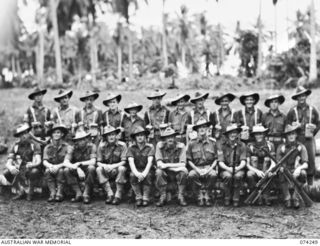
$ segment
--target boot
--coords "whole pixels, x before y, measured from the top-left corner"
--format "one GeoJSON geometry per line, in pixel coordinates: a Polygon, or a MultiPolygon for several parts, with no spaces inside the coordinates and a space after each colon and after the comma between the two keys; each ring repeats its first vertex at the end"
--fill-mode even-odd
{"type": "Polygon", "coordinates": [[[50,194],[50,195],[47,201],[50,202],[54,202],[55,200],[56,191],[56,187],[55,182],[52,182],[48,181],[48,186],[50,194]]]}
{"type": "Polygon", "coordinates": [[[181,206],[187,206],[187,202],[185,200],[184,195],[185,189],[185,185],[179,185],[178,188],[178,201],[181,206]]]}
{"type": "Polygon", "coordinates": [[[18,190],[17,189],[17,194],[11,199],[13,200],[18,200],[22,199],[25,195],[25,191],[22,189],[18,190]]]}
{"type": "Polygon", "coordinates": [[[124,184],[116,183],[116,192],[115,197],[112,203],[114,205],[119,205],[121,201],[123,191],[124,187],[124,184]]]}
{"type": "Polygon", "coordinates": [[[138,184],[132,185],[134,184],[131,185],[132,187],[133,192],[134,190],[136,203],[137,206],[141,206],[142,204],[142,194],[140,184],[138,184]]]}
{"type": "Polygon", "coordinates": [[[209,207],[213,205],[212,204],[210,200],[209,192],[207,189],[204,194],[205,206],[209,207]]]}
{"type": "Polygon", "coordinates": [[[55,197],[55,201],[58,202],[62,202],[63,200],[63,194],[64,184],[62,183],[58,183],[57,188],[57,192],[55,197]]]}
{"type": "Polygon", "coordinates": [[[28,202],[32,201],[34,192],[34,186],[31,182],[30,180],[29,187],[29,191],[27,195],[27,201],[30,201],[28,202]]]}
{"type": "Polygon", "coordinates": [[[143,206],[147,206],[149,205],[150,197],[150,188],[152,188],[148,185],[143,185],[143,206]]]}
{"type": "Polygon", "coordinates": [[[90,194],[91,186],[89,184],[85,184],[85,187],[83,195],[83,200],[84,204],[89,204],[90,202],[90,194]]]}
{"type": "Polygon", "coordinates": [[[75,193],[76,193],[75,197],[71,199],[71,202],[80,202],[82,198],[82,194],[80,188],[78,184],[74,184],[73,186],[72,184],[72,188],[75,193]]]}
{"type": "Polygon", "coordinates": [[[113,200],[114,194],[111,188],[109,181],[107,181],[103,186],[104,191],[107,193],[107,198],[105,202],[106,204],[110,204],[113,200]]]}
{"type": "Polygon", "coordinates": [[[204,206],[204,202],[203,199],[204,201],[203,190],[199,190],[198,193],[199,191],[198,198],[198,206],[204,206]]]}
{"type": "Polygon", "coordinates": [[[159,200],[156,204],[157,207],[161,207],[165,204],[166,200],[166,187],[162,187],[158,190],[160,191],[160,196],[159,200]]]}

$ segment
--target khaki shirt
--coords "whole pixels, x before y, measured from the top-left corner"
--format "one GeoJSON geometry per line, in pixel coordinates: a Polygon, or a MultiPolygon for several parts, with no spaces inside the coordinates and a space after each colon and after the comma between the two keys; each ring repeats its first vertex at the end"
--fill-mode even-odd
{"type": "Polygon", "coordinates": [[[61,107],[59,107],[55,108],[52,114],[52,121],[57,124],[62,124],[66,126],[69,130],[71,128],[72,124],[77,123],[78,123],[77,117],[78,111],[78,109],[72,106],[70,106],[66,109],[62,110],[61,107]]]}
{"type": "Polygon", "coordinates": [[[219,108],[218,110],[213,113],[213,118],[212,116],[213,122],[213,126],[220,124],[222,128],[222,132],[224,132],[225,131],[227,126],[235,122],[235,112],[233,112],[229,107],[228,112],[224,117],[222,114],[222,108],[219,108]]]}
{"type": "Polygon", "coordinates": [[[192,124],[195,125],[200,119],[204,119],[213,123],[213,114],[207,109],[205,107],[201,113],[197,108],[195,108],[190,112],[192,124]]]}
{"type": "Polygon", "coordinates": [[[136,127],[140,126],[144,128],[145,128],[145,123],[142,118],[138,116],[132,121],[130,116],[126,115],[125,115],[123,119],[122,127],[124,128],[124,136],[126,141],[129,141],[131,138],[131,134],[136,127]]]}
{"type": "Polygon", "coordinates": [[[169,123],[171,123],[171,127],[177,132],[180,134],[184,134],[186,131],[187,125],[190,124],[191,124],[191,117],[190,113],[186,111],[182,111],[182,112],[177,109],[169,113],[169,123]]]}
{"type": "Polygon", "coordinates": [[[18,154],[20,156],[22,160],[22,164],[26,164],[28,162],[32,162],[34,156],[39,155],[41,155],[41,146],[32,140],[28,140],[23,142],[18,141],[15,143],[13,145],[9,153],[8,158],[8,159],[12,159],[14,160],[18,154]]]}
{"type": "MultiPolygon", "coordinates": [[[[305,127],[307,123],[310,123],[310,107],[307,103],[305,107],[303,107],[297,106],[290,109],[287,115],[287,122],[288,124],[292,124],[294,122],[298,122],[301,124],[301,128],[300,135],[303,136],[305,135],[305,127]],[[295,107],[297,109],[298,117],[297,116],[295,111],[295,107]]],[[[315,132],[314,130],[314,135],[318,132],[320,128],[319,115],[319,114],[316,108],[311,106],[312,110],[311,115],[311,123],[315,125],[316,127],[315,132]]]]}
{"type": "Polygon", "coordinates": [[[71,147],[71,149],[66,158],[67,159],[72,163],[87,161],[97,157],[96,151],[97,152],[96,146],[92,143],[88,143],[84,148],[80,148],[80,147],[76,145],[71,147]]]}
{"type": "Polygon", "coordinates": [[[128,148],[127,154],[127,158],[131,157],[135,159],[134,160],[135,166],[138,171],[143,171],[146,167],[148,163],[148,157],[150,156],[154,157],[155,153],[154,147],[152,144],[146,143],[141,150],[138,146],[137,144],[134,144],[128,148]]]}
{"type": "Polygon", "coordinates": [[[159,141],[156,147],[155,157],[157,162],[158,161],[160,160],[163,161],[165,163],[186,163],[186,148],[184,144],[179,142],[176,142],[173,147],[169,147],[165,142],[159,141]]]}
{"type": "Polygon", "coordinates": [[[148,111],[145,112],[144,120],[146,125],[147,125],[151,124],[154,128],[158,130],[161,124],[166,123],[168,123],[169,113],[171,112],[164,106],[160,106],[158,109],[152,106],[150,107],[149,107],[148,111]]]}
{"type": "Polygon", "coordinates": [[[122,124],[123,119],[125,114],[120,110],[118,110],[114,112],[110,110],[108,110],[104,112],[102,116],[102,120],[104,125],[108,125],[112,126],[116,128],[120,127],[122,124]]]}
{"type": "MultiPolygon", "coordinates": [[[[233,150],[231,142],[227,139],[227,140],[221,142],[218,147],[218,160],[225,163],[226,166],[232,167],[233,165],[233,160],[234,150],[233,150]]],[[[236,141],[237,144],[235,156],[235,165],[237,166],[239,165],[241,161],[246,161],[247,155],[247,149],[246,145],[242,142],[240,141],[236,141]]]]}
{"type": "Polygon", "coordinates": [[[208,137],[207,139],[203,140],[197,139],[193,141],[188,145],[187,150],[187,160],[190,160],[196,166],[202,166],[211,165],[217,158],[217,148],[216,143],[214,139],[208,137]]]}
{"type": "Polygon", "coordinates": [[[32,106],[28,108],[26,113],[24,116],[24,122],[29,123],[27,124],[32,125],[32,122],[37,122],[37,121],[41,123],[42,127],[45,127],[45,122],[50,120],[51,114],[50,109],[42,105],[40,106],[35,105],[37,104],[33,104],[32,106]]]}
{"type": "Polygon", "coordinates": [[[85,129],[89,129],[90,124],[95,123],[99,126],[103,123],[102,118],[102,114],[101,109],[99,109],[95,107],[94,107],[90,110],[83,108],[78,112],[77,119],[78,122],[83,122],[84,124],[85,129]]]}
{"type": "MultiPolygon", "coordinates": [[[[259,169],[259,170],[263,170],[264,169],[265,159],[267,157],[269,159],[267,154],[263,151],[264,150],[270,153],[275,159],[276,156],[275,149],[273,144],[271,142],[267,141],[264,141],[260,143],[255,142],[251,143],[248,144],[247,153],[247,154],[251,161],[251,157],[256,157],[257,159],[257,163],[250,163],[251,165],[252,166],[259,169]],[[258,150],[260,149],[264,149],[262,150],[258,150]]],[[[270,162],[270,160],[268,164],[272,163],[270,162]]]]}
{"type": "Polygon", "coordinates": [[[286,167],[292,172],[295,170],[296,166],[295,167],[296,158],[299,157],[301,158],[299,162],[299,164],[308,163],[308,155],[307,151],[305,147],[302,143],[298,142],[294,142],[296,143],[288,143],[286,144],[284,143],[278,146],[277,153],[276,152],[277,161],[281,160],[281,158],[285,156],[292,148],[296,148],[299,150],[295,152],[287,159],[287,160],[285,163],[286,167]]]}
{"type": "Polygon", "coordinates": [[[126,161],[126,155],[127,149],[126,144],[120,141],[118,141],[114,144],[109,144],[106,142],[100,142],[97,153],[97,161],[102,163],[111,164],[118,163],[122,161],[126,161]]]}
{"type": "Polygon", "coordinates": [[[59,146],[56,146],[52,143],[49,144],[44,148],[43,159],[54,165],[63,163],[67,156],[70,156],[72,149],[72,147],[65,142],[61,142],[59,146]]]}
{"type": "Polygon", "coordinates": [[[277,115],[274,115],[269,111],[263,114],[262,119],[262,125],[267,128],[269,129],[268,134],[270,136],[277,137],[281,137],[284,131],[286,123],[286,117],[283,113],[278,110],[276,114],[277,115]]]}
{"type": "Polygon", "coordinates": [[[251,111],[249,111],[246,107],[243,114],[243,109],[236,112],[236,121],[239,126],[248,126],[251,131],[252,129],[253,126],[258,124],[261,123],[262,117],[262,112],[260,109],[256,108],[255,108],[251,111]]]}

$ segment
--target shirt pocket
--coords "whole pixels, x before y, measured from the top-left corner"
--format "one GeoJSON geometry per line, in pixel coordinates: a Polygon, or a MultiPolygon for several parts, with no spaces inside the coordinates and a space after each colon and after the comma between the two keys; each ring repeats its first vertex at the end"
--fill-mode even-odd
{"type": "Polygon", "coordinates": [[[201,150],[200,148],[196,148],[192,150],[192,157],[195,159],[201,159],[202,155],[201,150]]]}

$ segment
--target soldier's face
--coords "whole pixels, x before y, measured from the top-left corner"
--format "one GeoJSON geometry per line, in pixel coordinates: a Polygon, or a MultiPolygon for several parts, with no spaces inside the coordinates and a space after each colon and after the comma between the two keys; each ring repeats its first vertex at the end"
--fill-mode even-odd
{"type": "Polygon", "coordinates": [[[43,98],[43,94],[39,94],[34,96],[34,101],[39,102],[41,102],[43,98]]]}
{"type": "Polygon", "coordinates": [[[167,145],[172,146],[173,145],[175,141],[175,137],[173,136],[169,136],[171,137],[167,137],[165,140],[167,144],[167,145]]]}
{"type": "Polygon", "coordinates": [[[183,109],[185,107],[186,101],[183,99],[182,99],[178,101],[177,104],[177,105],[179,109],[183,109]]]}
{"type": "Polygon", "coordinates": [[[42,135],[43,129],[41,126],[35,126],[34,125],[33,130],[34,135],[38,137],[42,135]]]}
{"type": "Polygon", "coordinates": [[[117,99],[113,99],[109,101],[108,105],[111,110],[116,110],[118,107],[118,103],[117,99]]]}
{"type": "Polygon", "coordinates": [[[80,147],[84,147],[87,143],[87,138],[82,139],[78,140],[76,144],[80,147]]]}
{"type": "Polygon", "coordinates": [[[303,95],[301,95],[297,98],[298,104],[305,104],[306,102],[307,97],[304,93],[303,95]]]}
{"type": "Polygon", "coordinates": [[[116,133],[111,133],[107,135],[107,141],[110,143],[114,143],[116,140],[116,133]]]}
{"type": "Polygon", "coordinates": [[[195,102],[196,107],[198,108],[202,108],[204,105],[204,101],[206,100],[202,98],[198,100],[195,102]]]}
{"type": "Polygon", "coordinates": [[[19,137],[21,142],[26,141],[29,137],[29,132],[23,132],[25,133],[21,133],[20,137],[19,137]]]}
{"type": "Polygon", "coordinates": [[[137,110],[135,109],[130,109],[129,112],[130,116],[133,117],[137,115],[137,110]]]}
{"type": "Polygon", "coordinates": [[[142,143],[145,142],[145,138],[146,138],[144,133],[140,133],[142,134],[137,134],[135,138],[136,138],[136,142],[138,143],[142,143]]]}
{"type": "Polygon", "coordinates": [[[198,131],[198,135],[203,136],[205,136],[207,133],[208,128],[203,126],[204,127],[199,127],[197,133],[198,131]]]}
{"type": "Polygon", "coordinates": [[[235,141],[238,135],[238,132],[237,131],[233,131],[229,133],[228,136],[231,141],[235,141]]]}
{"type": "Polygon", "coordinates": [[[264,139],[264,134],[262,133],[257,133],[254,135],[256,142],[262,142],[264,139]]]}
{"type": "Polygon", "coordinates": [[[85,102],[86,107],[92,107],[93,106],[94,98],[95,97],[89,97],[87,98],[86,98],[84,102],[85,102]]]}
{"type": "Polygon", "coordinates": [[[254,102],[255,102],[254,98],[250,96],[251,97],[247,97],[244,101],[246,107],[248,108],[252,108],[254,106],[254,102]]]}
{"type": "Polygon", "coordinates": [[[270,103],[270,109],[273,110],[277,110],[279,106],[279,102],[276,98],[274,101],[273,99],[270,103]]]}
{"type": "Polygon", "coordinates": [[[287,138],[288,142],[295,142],[297,137],[297,133],[296,132],[292,132],[287,134],[287,138]]]}
{"type": "Polygon", "coordinates": [[[52,134],[52,139],[55,140],[60,140],[62,138],[63,134],[61,130],[57,129],[58,130],[54,130],[52,134]]]}
{"type": "Polygon", "coordinates": [[[162,97],[155,97],[157,98],[153,98],[152,101],[153,106],[160,106],[161,105],[162,97]]]}
{"type": "Polygon", "coordinates": [[[61,106],[68,106],[69,104],[69,100],[70,100],[69,96],[65,95],[67,96],[64,96],[64,97],[60,99],[60,102],[61,106]]]}
{"type": "Polygon", "coordinates": [[[230,100],[226,97],[225,97],[221,99],[220,104],[222,108],[225,108],[229,106],[230,102],[230,100]]]}

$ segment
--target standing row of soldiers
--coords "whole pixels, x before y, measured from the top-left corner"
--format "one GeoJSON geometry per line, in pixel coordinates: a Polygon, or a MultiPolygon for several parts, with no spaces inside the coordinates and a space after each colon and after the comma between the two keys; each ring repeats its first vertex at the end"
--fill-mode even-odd
{"type": "MultiPolygon", "coordinates": [[[[107,195],[106,203],[120,204],[128,177],[136,199],[137,206],[145,206],[149,205],[151,187],[154,182],[160,196],[157,206],[163,206],[166,201],[168,184],[174,179],[178,186],[178,201],[181,206],[187,205],[184,196],[187,180],[190,180],[196,193],[199,206],[211,206],[211,192],[219,176],[224,182],[224,199],[225,205],[239,206],[240,190],[245,177],[250,189],[254,188],[258,180],[266,175],[274,175],[269,172],[275,164],[263,151],[267,151],[279,160],[292,148],[298,148],[298,153],[287,160],[286,165],[297,179],[303,183],[312,184],[315,171],[315,136],[320,126],[318,112],[315,107],[307,105],[306,100],[311,91],[300,86],[292,97],[297,103],[286,116],[278,108],[286,99],[281,95],[273,95],[264,102],[270,110],[264,113],[255,106],[259,100],[259,93],[248,93],[240,97],[240,102],[244,107],[238,111],[231,110],[230,103],[236,98],[231,92],[217,97],[214,102],[220,107],[215,112],[211,112],[204,105],[209,93],[200,94],[191,99],[189,95],[179,95],[170,102],[176,108],[171,112],[161,103],[165,93],[157,91],[147,97],[153,103],[146,111],[143,119],[137,116],[144,106],[132,102],[122,111],[118,108],[122,96],[111,94],[102,103],[109,108],[104,113],[93,104],[98,97],[98,93],[88,91],[80,99],[86,105],[80,110],[68,105],[73,91],[60,91],[54,99],[60,106],[51,111],[41,103],[46,91],[36,88],[28,97],[35,102],[28,109],[24,119],[25,123],[18,128],[14,135],[19,139],[14,145],[8,157],[7,168],[0,180],[3,185],[17,184],[18,192],[16,199],[25,196],[24,186],[28,186],[27,199],[32,200],[34,187],[44,172],[50,192],[49,202],[62,201],[64,197],[64,188],[67,184],[76,193],[73,202],[83,200],[85,204],[90,202],[92,190],[96,179],[107,195]],[[196,106],[190,112],[185,108],[189,101],[196,106]],[[110,181],[115,179],[116,186],[115,193],[110,181]],[[84,190],[80,186],[80,181],[85,181],[84,190]]],[[[295,192],[291,195],[285,179],[279,174],[279,180],[286,207],[300,207],[299,200],[295,192]]],[[[270,201],[266,195],[263,200],[269,205],[270,201]]]]}

